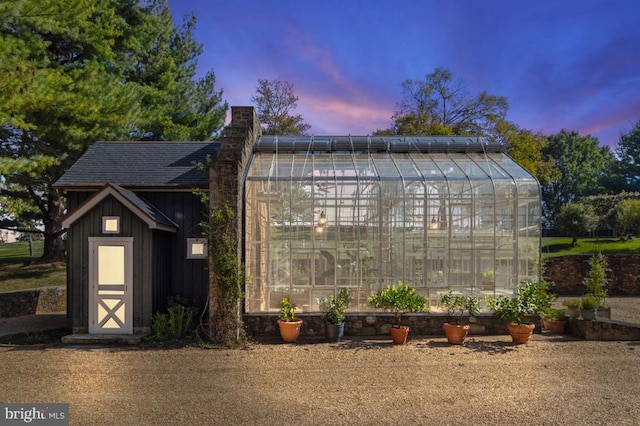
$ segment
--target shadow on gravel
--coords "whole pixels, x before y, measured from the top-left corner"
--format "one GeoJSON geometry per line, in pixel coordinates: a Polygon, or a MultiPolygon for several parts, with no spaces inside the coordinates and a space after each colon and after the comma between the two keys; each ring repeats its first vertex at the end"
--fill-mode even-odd
{"type": "MultiPolygon", "coordinates": [[[[508,353],[515,350],[516,345],[510,342],[496,341],[478,341],[471,339],[467,339],[461,347],[470,351],[485,353],[491,355],[498,355],[508,353]]],[[[439,341],[430,341],[419,344],[418,347],[429,348],[450,348],[454,346],[445,341],[437,340],[439,341]]]]}
{"type": "Polygon", "coordinates": [[[387,340],[372,340],[364,339],[362,340],[345,340],[336,343],[332,345],[332,349],[351,350],[357,351],[362,350],[370,350],[389,349],[394,347],[394,345],[391,341],[387,340]]]}

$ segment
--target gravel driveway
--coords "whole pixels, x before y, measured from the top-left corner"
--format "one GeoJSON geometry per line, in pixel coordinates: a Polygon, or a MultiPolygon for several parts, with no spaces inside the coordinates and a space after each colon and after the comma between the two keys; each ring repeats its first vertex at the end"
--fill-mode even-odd
{"type": "Polygon", "coordinates": [[[512,346],[509,336],[484,336],[471,338],[464,347],[449,346],[443,338],[413,338],[407,346],[394,346],[386,339],[354,339],[335,344],[255,344],[236,350],[191,348],[158,350],[119,348],[65,347],[0,347],[0,402],[69,402],[71,424],[156,425],[164,424],[253,425],[291,424],[312,425],[394,425],[417,424],[492,425],[496,424],[523,425],[635,425],[640,424],[640,342],[589,342],[543,334],[536,335],[528,345],[512,346]]]}

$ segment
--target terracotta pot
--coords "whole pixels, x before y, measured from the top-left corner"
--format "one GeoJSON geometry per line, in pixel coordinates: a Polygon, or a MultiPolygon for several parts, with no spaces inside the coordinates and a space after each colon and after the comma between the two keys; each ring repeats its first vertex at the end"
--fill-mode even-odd
{"type": "Polygon", "coordinates": [[[560,334],[564,333],[567,321],[562,321],[553,319],[549,319],[543,318],[543,322],[544,328],[551,332],[551,333],[560,334]]]}
{"type": "Polygon", "coordinates": [[[443,323],[443,329],[449,343],[459,345],[463,344],[464,340],[466,337],[470,328],[470,324],[462,325],[453,324],[447,323],[443,323]]]}
{"type": "Polygon", "coordinates": [[[534,330],[535,326],[534,324],[522,324],[510,323],[508,326],[509,332],[512,338],[513,343],[519,344],[523,344],[528,343],[534,330]]]}
{"type": "Polygon", "coordinates": [[[301,326],[303,322],[301,319],[289,322],[278,319],[278,323],[281,337],[284,342],[296,342],[299,336],[300,332],[301,326]]]}
{"type": "Polygon", "coordinates": [[[409,326],[394,326],[390,328],[393,344],[406,344],[408,336],[409,330],[409,326]]]}

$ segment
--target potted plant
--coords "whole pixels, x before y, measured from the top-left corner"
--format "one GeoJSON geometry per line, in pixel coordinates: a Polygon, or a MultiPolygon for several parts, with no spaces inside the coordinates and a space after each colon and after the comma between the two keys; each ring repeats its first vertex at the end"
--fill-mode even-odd
{"type": "Polygon", "coordinates": [[[548,330],[553,333],[560,334],[564,333],[567,321],[567,318],[563,310],[551,308],[550,307],[544,309],[541,314],[542,319],[544,328],[548,330]]]}
{"type": "MultiPolygon", "coordinates": [[[[448,292],[441,295],[438,300],[438,305],[445,308],[452,319],[457,311],[461,317],[466,309],[470,313],[469,322],[472,322],[473,316],[479,312],[479,301],[477,297],[473,295],[469,296],[454,295],[450,289],[448,292]]],[[[443,328],[449,344],[462,344],[467,335],[470,328],[470,323],[461,324],[458,317],[454,323],[450,322],[444,322],[443,328]]]]}
{"type": "Polygon", "coordinates": [[[482,272],[482,286],[484,290],[490,290],[494,288],[495,284],[495,273],[494,269],[488,269],[482,272]]]}
{"type": "Polygon", "coordinates": [[[489,307],[497,319],[508,323],[508,329],[514,343],[519,344],[528,343],[535,328],[534,324],[526,321],[525,316],[535,314],[540,314],[542,310],[549,307],[556,296],[548,292],[548,283],[544,282],[535,282],[525,281],[518,285],[515,296],[509,297],[502,295],[497,298],[489,297],[487,299],[489,307]]]}
{"type": "Polygon", "coordinates": [[[581,305],[580,314],[584,320],[592,321],[596,319],[597,315],[597,310],[600,306],[600,298],[591,294],[587,294],[582,297],[581,301],[581,305]]]}
{"type": "Polygon", "coordinates": [[[409,312],[421,312],[425,310],[426,298],[415,293],[415,289],[409,285],[404,284],[399,280],[397,285],[389,285],[374,295],[368,298],[368,305],[372,307],[386,310],[394,314],[395,322],[391,329],[391,336],[395,344],[405,344],[409,331],[409,327],[405,325],[401,325],[402,315],[409,312]]]}
{"type": "Polygon", "coordinates": [[[570,298],[572,299],[567,299],[562,302],[562,305],[565,306],[568,310],[568,317],[571,318],[578,318],[580,315],[581,304],[581,300],[576,298],[570,298]]]}
{"type": "Polygon", "coordinates": [[[295,317],[295,306],[291,301],[289,296],[284,296],[281,302],[281,315],[277,322],[279,326],[280,334],[284,342],[296,342],[298,338],[303,321],[300,319],[295,317]]]}
{"type": "Polygon", "coordinates": [[[327,340],[333,342],[337,342],[341,340],[344,334],[344,328],[345,312],[349,305],[350,301],[350,296],[349,291],[345,288],[339,289],[339,291],[337,296],[330,295],[324,298],[318,300],[318,304],[325,320],[325,335],[327,340]]]}

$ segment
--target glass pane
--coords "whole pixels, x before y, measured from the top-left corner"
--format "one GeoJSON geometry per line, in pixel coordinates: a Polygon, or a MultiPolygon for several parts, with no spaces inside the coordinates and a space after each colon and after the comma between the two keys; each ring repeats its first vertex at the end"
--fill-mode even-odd
{"type": "Polygon", "coordinates": [[[125,285],[125,258],[124,256],[125,250],[123,246],[98,246],[98,285],[112,285],[116,284],[121,285],[125,285]]]}

